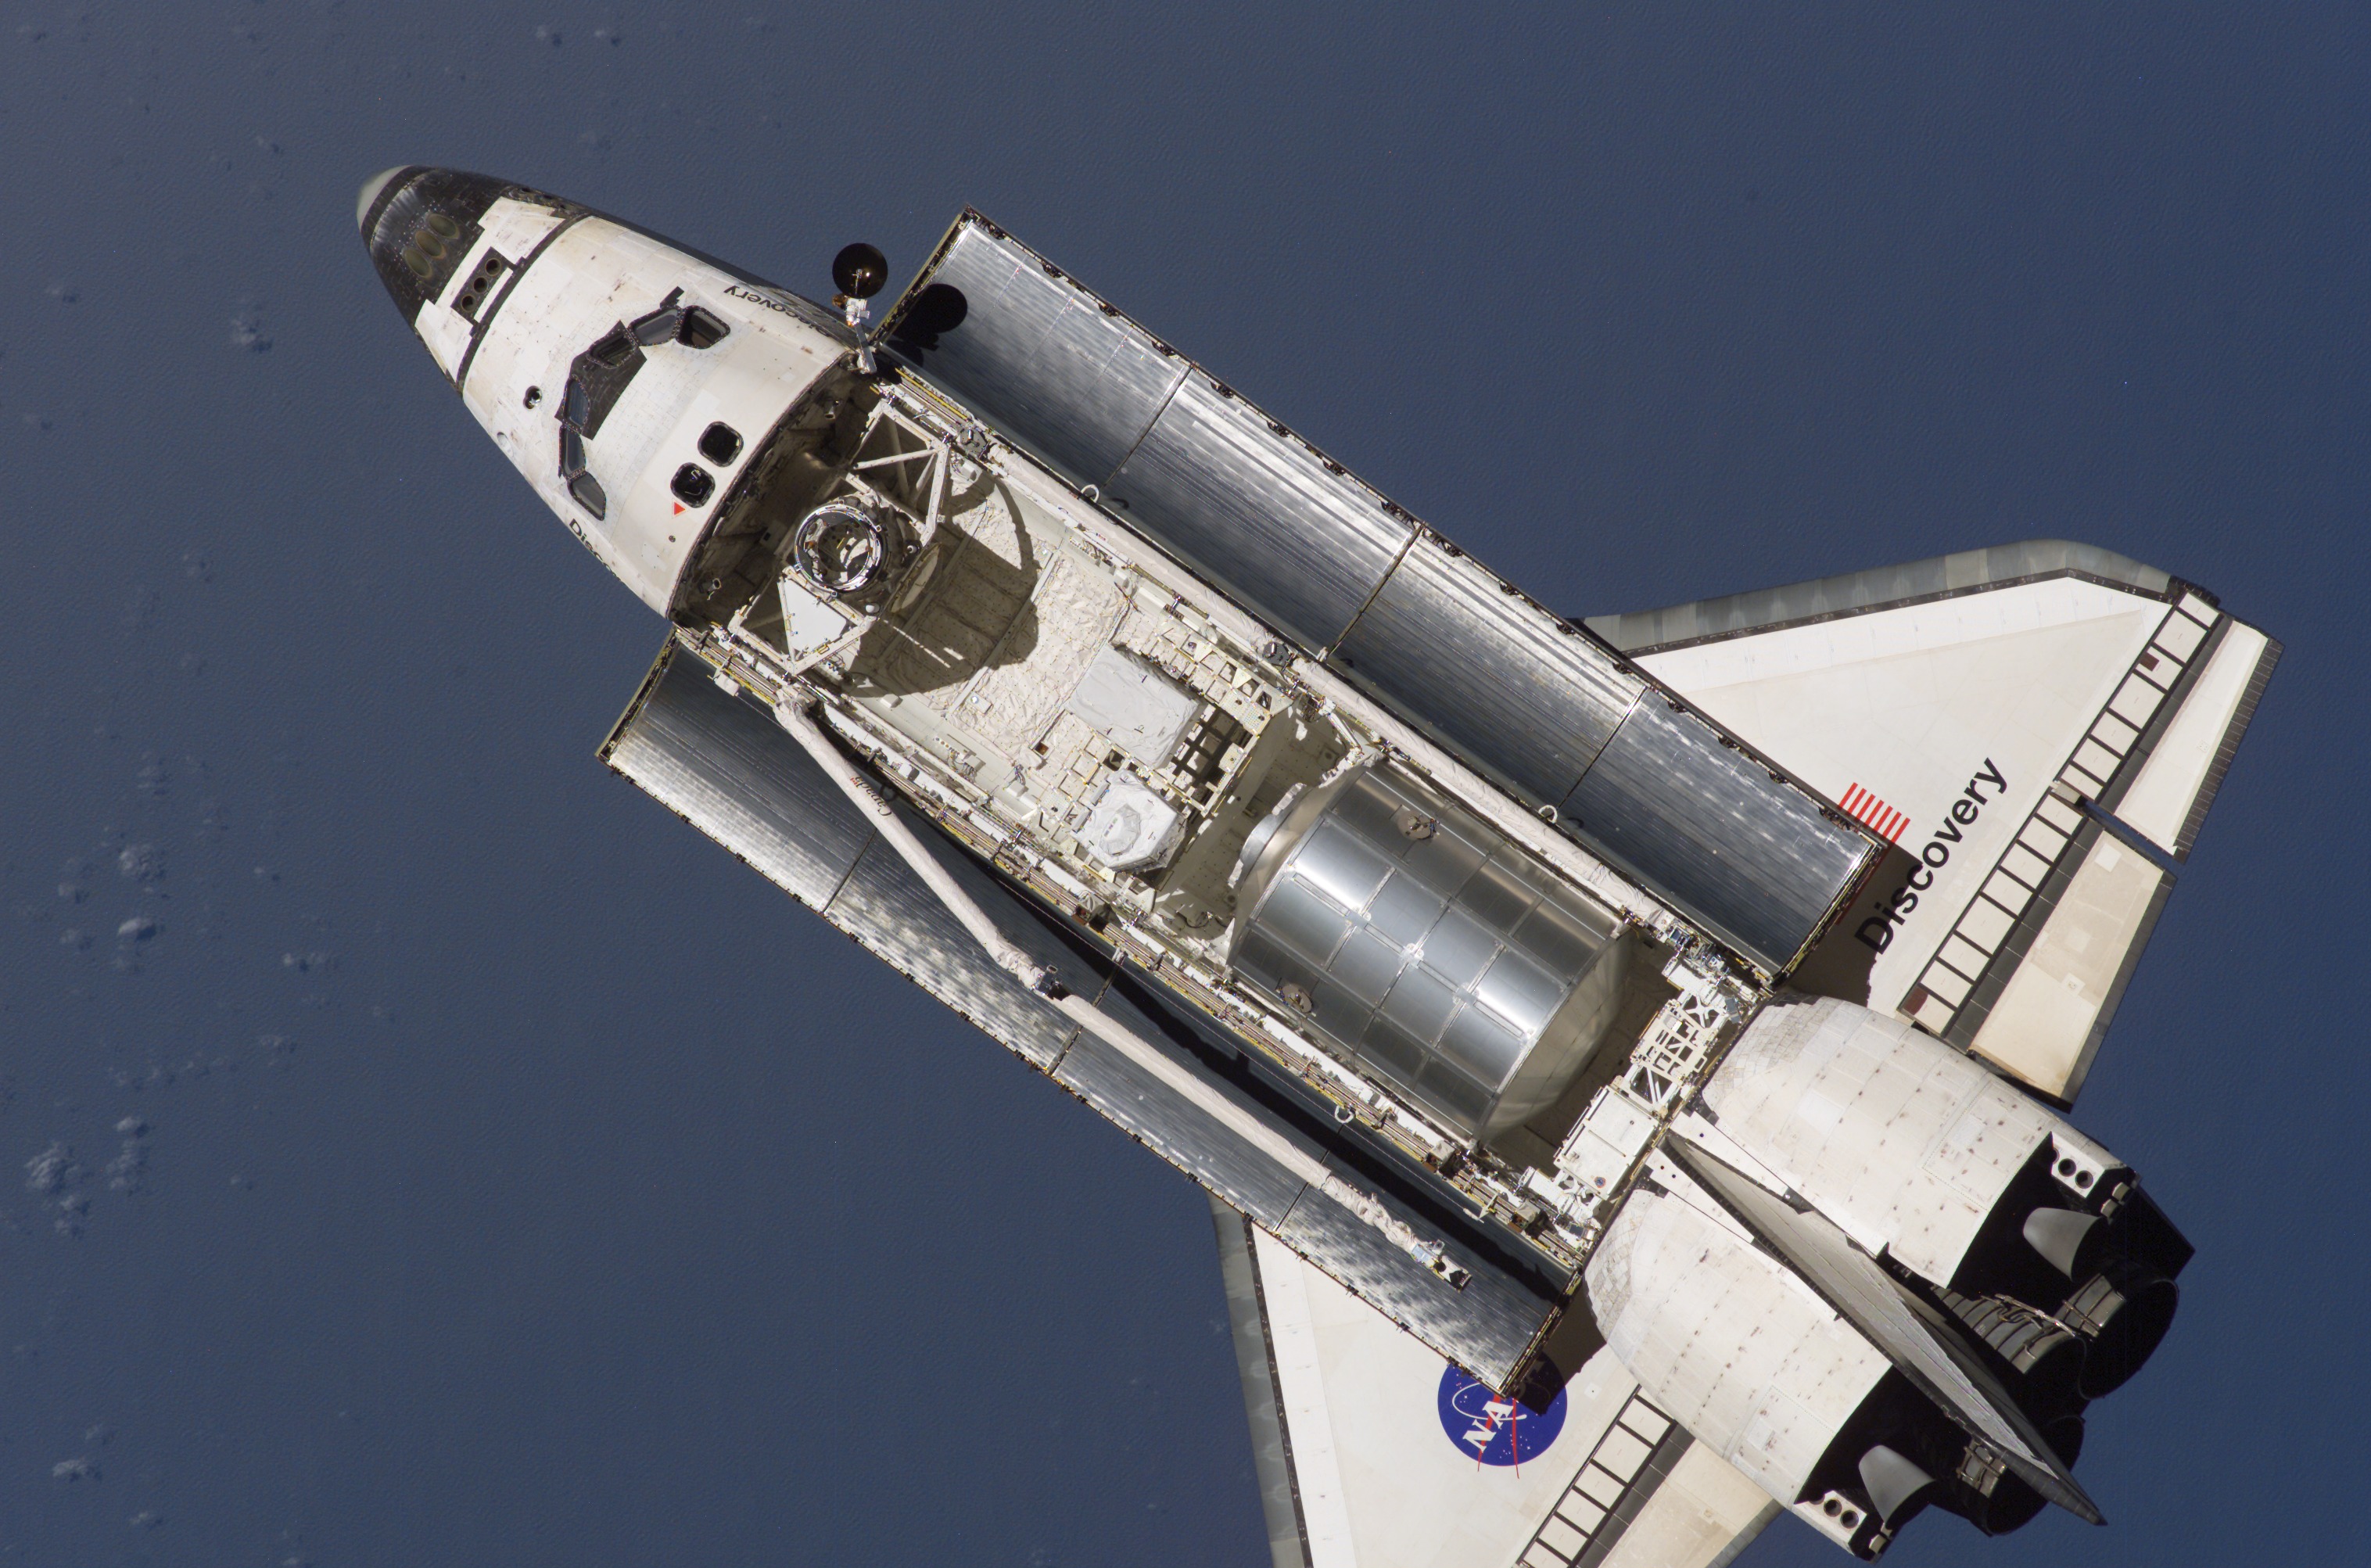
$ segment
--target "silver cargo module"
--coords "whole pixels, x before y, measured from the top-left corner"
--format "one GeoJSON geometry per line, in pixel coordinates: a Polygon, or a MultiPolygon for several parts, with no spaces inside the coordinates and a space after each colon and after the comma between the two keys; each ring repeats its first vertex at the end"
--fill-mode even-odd
{"type": "Polygon", "coordinates": [[[1246,978],[1301,1014],[1344,1053],[1405,1089],[1474,1140],[1486,1140],[1528,1120],[1553,1103],[1604,1040],[1620,1002],[1624,949],[1613,914],[1537,871],[1527,857],[1472,815],[1385,766],[1367,765],[1280,807],[1249,838],[1232,960],[1246,978]]]}

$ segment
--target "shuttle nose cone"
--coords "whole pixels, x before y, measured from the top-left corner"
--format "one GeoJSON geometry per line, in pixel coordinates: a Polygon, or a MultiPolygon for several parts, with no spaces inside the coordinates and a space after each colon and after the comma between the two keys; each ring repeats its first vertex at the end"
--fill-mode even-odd
{"type": "Polygon", "coordinates": [[[357,225],[379,276],[408,323],[416,319],[422,301],[439,298],[479,238],[480,223],[494,202],[506,194],[534,195],[513,183],[462,170],[404,165],[375,175],[360,188],[357,207],[357,225]]]}
{"type": "Polygon", "coordinates": [[[399,176],[407,171],[405,166],[399,166],[382,171],[364,182],[359,192],[356,208],[356,218],[358,228],[367,236],[370,212],[379,194],[399,176]]]}

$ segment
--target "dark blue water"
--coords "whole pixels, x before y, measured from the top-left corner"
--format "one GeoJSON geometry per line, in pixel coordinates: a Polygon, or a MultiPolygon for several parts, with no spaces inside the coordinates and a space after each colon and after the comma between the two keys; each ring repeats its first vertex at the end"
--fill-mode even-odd
{"type": "MultiPolygon", "coordinates": [[[[354,238],[354,186],[399,161],[481,168],[592,202],[815,294],[840,243],[869,238],[909,270],[964,202],[976,203],[1559,609],[1613,611],[2040,534],[2088,539],[2210,586],[2289,651],[2093,1075],[2079,1118],[2140,1167],[2200,1247],[2175,1334],[2144,1377],[2097,1411],[2081,1472],[2111,1527],[2052,1516],[2003,1544],[1936,1516],[1897,1549],[1908,1562],[2145,1564],[2356,1556],[2364,1379],[2362,904],[2371,39],[2356,8],[1990,8],[1965,29],[1873,7],[1594,7],[1585,20],[1204,7],[1165,21],[1104,7],[612,6],[21,4],[0,16],[0,631],[6,741],[0,817],[0,1560],[48,1564],[1255,1563],[1263,1548],[1206,1211],[1199,1192],[597,766],[591,756],[663,631],[533,501],[399,325],[354,238]]],[[[1844,1561],[1790,1524],[1752,1549],[1757,1568],[1844,1561]]]]}

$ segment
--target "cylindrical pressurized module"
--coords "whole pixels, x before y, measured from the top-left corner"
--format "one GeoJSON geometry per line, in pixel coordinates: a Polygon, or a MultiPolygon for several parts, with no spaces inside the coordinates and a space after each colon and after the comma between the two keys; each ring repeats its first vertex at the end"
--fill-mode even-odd
{"type": "Polygon", "coordinates": [[[1325,1042],[1410,1095],[1447,1124],[1482,1142],[1552,1107],[1601,1044],[1622,1004],[1623,944],[1617,919],[1475,817],[1385,761],[1361,766],[1284,803],[1251,831],[1243,850],[1230,958],[1239,975],[1301,1014],[1325,1042]]]}

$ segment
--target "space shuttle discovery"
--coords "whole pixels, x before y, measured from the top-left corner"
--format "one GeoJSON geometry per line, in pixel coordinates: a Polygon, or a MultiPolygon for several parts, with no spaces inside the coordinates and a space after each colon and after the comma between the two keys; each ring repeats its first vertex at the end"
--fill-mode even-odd
{"type": "Polygon", "coordinates": [[[377,274],[462,402],[576,538],[669,625],[663,650],[599,753],[610,766],[1209,1191],[1278,1568],[1707,1568],[1785,1511],[1865,1561],[1928,1508],[2004,1534],[2052,1504],[2100,1520],[2075,1473],[2088,1406],[2138,1372],[2170,1327],[2189,1246],[2124,1160],[2065,1120],[2280,653],[2203,589],[2103,549],[2043,540],[1586,622],[1559,617],[985,216],[966,211],[875,323],[887,262],[867,245],[841,251],[826,307],[565,200],[490,177],[411,166],[366,182],[356,216],[377,274]]]}

